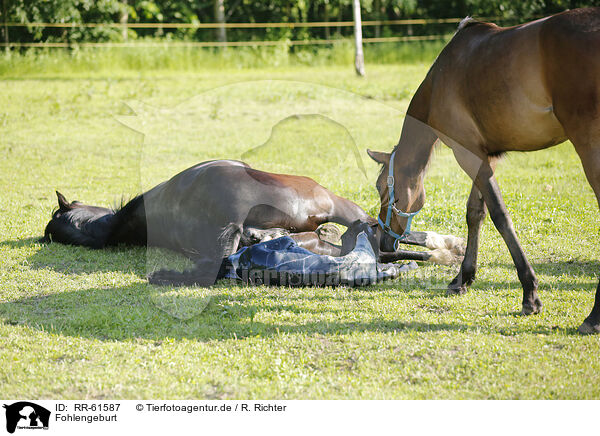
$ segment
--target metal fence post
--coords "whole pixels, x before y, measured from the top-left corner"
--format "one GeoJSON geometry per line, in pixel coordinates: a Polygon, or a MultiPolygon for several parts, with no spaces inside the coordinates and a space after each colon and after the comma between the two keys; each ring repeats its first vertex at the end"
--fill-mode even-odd
{"type": "Polygon", "coordinates": [[[356,73],[360,76],[365,76],[364,56],[363,51],[362,30],[361,13],[359,0],[353,0],[354,27],[355,45],[355,67],[356,73]]]}
{"type": "Polygon", "coordinates": [[[8,53],[10,49],[9,44],[9,38],[7,22],[8,17],[7,16],[6,0],[2,0],[2,4],[3,10],[2,8],[3,24],[3,31],[4,35],[5,51],[8,53]]]}
{"type": "Polygon", "coordinates": [[[128,26],[127,28],[128,20],[128,4],[127,0],[123,0],[122,11],[120,17],[120,22],[123,27],[122,30],[122,37],[124,41],[128,41],[128,26]]]}

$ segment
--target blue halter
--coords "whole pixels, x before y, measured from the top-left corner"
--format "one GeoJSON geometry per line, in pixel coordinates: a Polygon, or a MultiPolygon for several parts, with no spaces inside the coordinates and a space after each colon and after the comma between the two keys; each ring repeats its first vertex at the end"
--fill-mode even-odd
{"type": "Polygon", "coordinates": [[[395,155],[395,149],[390,156],[389,167],[389,171],[387,179],[387,183],[389,196],[387,214],[385,224],[378,215],[378,221],[383,231],[395,239],[394,244],[394,249],[396,249],[397,244],[409,234],[413,217],[417,215],[420,211],[409,213],[402,212],[394,206],[395,201],[394,194],[394,188],[393,163],[395,155]],[[407,224],[402,234],[400,235],[393,231],[390,226],[392,214],[393,211],[396,215],[407,218],[407,224]]]}

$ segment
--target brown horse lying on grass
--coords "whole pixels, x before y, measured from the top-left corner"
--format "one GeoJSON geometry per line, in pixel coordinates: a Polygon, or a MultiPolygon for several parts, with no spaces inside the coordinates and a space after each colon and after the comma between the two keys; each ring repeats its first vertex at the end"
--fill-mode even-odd
{"type": "MultiPolygon", "coordinates": [[[[437,58],[410,102],[400,139],[392,154],[371,152],[371,156],[384,166],[377,183],[381,198],[380,220],[391,220],[391,232],[402,235],[411,214],[421,209],[425,201],[424,176],[434,145],[439,138],[452,148],[458,163],[474,181],[467,205],[468,242],[460,273],[449,285],[450,293],[464,293],[475,277],[480,228],[487,208],[495,226],[507,244],[523,288],[522,313],[526,315],[540,312],[542,304],[537,294],[537,278],[520,245],[494,175],[497,158],[506,152],[540,150],[570,140],[581,159],[588,180],[600,203],[600,7],[573,10],[518,26],[505,28],[471,19],[464,19],[454,36],[437,58]]],[[[582,333],[600,333],[600,287],[599,283],[592,312],[578,329],[582,333]]]]}
{"type": "MultiPolygon", "coordinates": [[[[122,244],[163,247],[179,252],[193,260],[196,266],[192,270],[181,273],[170,271],[157,271],[148,278],[152,283],[160,283],[213,285],[223,259],[245,246],[288,234],[301,246],[315,253],[334,256],[342,256],[353,250],[356,239],[356,222],[365,222],[375,227],[378,223],[356,204],[333,193],[307,177],[275,174],[253,169],[243,162],[228,160],[201,162],[137,197],[116,211],[74,202],[70,203],[58,192],[59,207],[46,227],[44,240],[98,248],[122,244]],[[332,222],[349,227],[341,238],[342,244],[337,246],[319,237],[325,231],[320,225],[332,222]]],[[[384,251],[379,253],[380,262],[389,262],[405,259],[451,263],[462,256],[462,240],[429,232],[413,232],[402,242],[429,247],[432,251],[384,251]]],[[[378,232],[376,245],[384,250],[393,245],[387,236],[380,238],[382,232],[378,232]]]]}

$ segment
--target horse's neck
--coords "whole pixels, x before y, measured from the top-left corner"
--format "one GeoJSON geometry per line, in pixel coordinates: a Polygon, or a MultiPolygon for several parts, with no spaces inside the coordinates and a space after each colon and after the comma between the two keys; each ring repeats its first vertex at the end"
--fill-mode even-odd
{"type": "Polygon", "coordinates": [[[438,137],[434,130],[422,121],[407,114],[403,126],[401,137],[397,146],[396,145],[395,171],[401,171],[412,180],[422,179],[422,178],[431,158],[433,149],[438,137]]]}
{"type": "Polygon", "coordinates": [[[417,91],[411,102],[403,124],[401,136],[399,142],[395,148],[394,162],[390,163],[393,167],[399,205],[405,212],[418,210],[424,206],[425,197],[424,180],[427,167],[431,159],[434,146],[438,139],[438,135],[427,123],[429,113],[430,95],[430,79],[429,74],[417,91]]]}
{"type": "Polygon", "coordinates": [[[434,144],[436,143],[438,137],[434,130],[427,124],[430,112],[432,77],[432,70],[430,70],[426,77],[420,85],[410,102],[406,116],[403,124],[401,136],[398,145],[396,146],[397,156],[401,156],[400,160],[406,164],[404,170],[410,172],[412,177],[418,178],[425,170],[430,160],[434,144]]]}
{"type": "Polygon", "coordinates": [[[115,213],[113,218],[112,227],[108,236],[107,245],[125,244],[132,245],[145,245],[147,236],[147,226],[143,196],[138,196],[132,200],[115,213]]]}

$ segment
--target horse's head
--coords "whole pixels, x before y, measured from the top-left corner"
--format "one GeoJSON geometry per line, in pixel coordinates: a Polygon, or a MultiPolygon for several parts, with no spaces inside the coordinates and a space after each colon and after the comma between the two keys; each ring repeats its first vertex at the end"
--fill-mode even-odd
{"type": "Polygon", "coordinates": [[[410,229],[412,219],[422,208],[425,198],[423,186],[423,172],[415,177],[414,172],[404,167],[398,162],[398,158],[394,161],[394,153],[379,152],[367,150],[368,155],[376,162],[381,165],[381,170],[376,182],[376,187],[380,195],[381,205],[378,217],[380,227],[384,234],[382,241],[384,245],[389,246],[386,250],[394,246],[396,241],[400,240],[410,229]],[[406,209],[415,209],[411,213],[406,209]],[[395,166],[390,169],[390,164],[395,166]]]}
{"type": "MultiPolygon", "coordinates": [[[[391,153],[374,151],[368,149],[367,153],[372,160],[381,165],[380,173],[376,181],[376,188],[380,196],[381,204],[379,215],[379,219],[385,223],[387,217],[387,213],[389,201],[389,192],[388,181],[391,153]]],[[[380,227],[378,233],[378,234],[382,235],[383,251],[394,251],[394,239],[380,227]]]]}
{"type": "MultiPolygon", "coordinates": [[[[382,208],[387,206],[389,195],[387,181],[389,173],[389,168],[391,153],[375,151],[367,149],[367,153],[371,159],[381,166],[379,175],[376,181],[376,187],[380,195],[381,200],[382,208]]],[[[385,215],[383,218],[385,219],[385,215]]]]}
{"type": "Polygon", "coordinates": [[[377,229],[377,222],[368,222],[357,220],[350,225],[341,237],[341,242],[342,246],[341,253],[342,256],[347,254],[355,248],[357,236],[362,232],[365,232],[376,256],[379,254],[379,237],[377,229]]]}
{"type": "Polygon", "coordinates": [[[100,207],[85,205],[76,201],[69,203],[63,195],[57,191],[58,203],[58,209],[53,213],[52,218],[46,227],[42,242],[56,242],[73,245],[80,245],[95,248],[100,248],[104,246],[110,226],[110,220],[114,215],[110,209],[100,207]]]}

